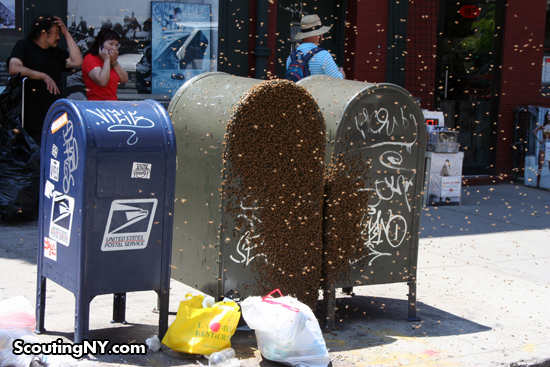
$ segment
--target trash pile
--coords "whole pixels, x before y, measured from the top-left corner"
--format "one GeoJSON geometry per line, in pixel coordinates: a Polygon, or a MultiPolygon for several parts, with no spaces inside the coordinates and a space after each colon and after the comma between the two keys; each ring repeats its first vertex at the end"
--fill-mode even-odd
{"type": "Polygon", "coordinates": [[[18,75],[9,79],[7,87],[0,95],[0,220],[5,221],[17,220],[28,221],[36,220],[38,216],[38,206],[40,171],[40,148],[21,126],[22,84],[22,78],[18,75]]]}
{"type": "MultiPolygon", "coordinates": [[[[208,360],[208,367],[240,367],[241,362],[231,344],[231,338],[235,333],[241,317],[241,308],[243,318],[249,328],[255,331],[259,351],[265,359],[287,364],[291,366],[312,367],[326,367],[331,362],[320,326],[311,309],[306,305],[291,296],[283,296],[278,288],[264,297],[250,296],[243,301],[226,298],[217,303],[212,296],[187,294],[185,299],[180,303],[176,317],[161,341],[156,334],[146,340],[149,351],[158,352],[167,347],[174,351],[195,355],[201,355],[208,360]],[[280,297],[272,297],[276,292],[280,297]]],[[[35,323],[34,309],[23,296],[17,296],[0,302],[0,366],[21,367],[36,367],[49,365],[45,355],[37,355],[15,354],[13,341],[20,340],[25,344],[39,344],[39,339],[34,335],[35,323]]],[[[201,362],[197,361],[198,365],[205,366],[201,362]]]]}
{"type": "MultiPolygon", "coordinates": [[[[220,302],[214,303],[214,299],[209,296],[187,294],[185,300],[181,302],[175,319],[161,342],[174,351],[193,354],[201,354],[208,359],[208,367],[237,367],[241,365],[235,351],[231,346],[231,338],[235,332],[242,312],[243,318],[249,328],[255,331],[258,348],[264,358],[292,366],[311,367],[326,367],[331,362],[324,338],[318,322],[312,310],[305,304],[290,296],[284,296],[278,288],[264,297],[250,296],[241,302],[241,307],[233,300],[226,298],[220,302]],[[273,298],[273,293],[278,293],[279,297],[273,298]]],[[[205,366],[198,361],[198,365],[205,366]]]]}

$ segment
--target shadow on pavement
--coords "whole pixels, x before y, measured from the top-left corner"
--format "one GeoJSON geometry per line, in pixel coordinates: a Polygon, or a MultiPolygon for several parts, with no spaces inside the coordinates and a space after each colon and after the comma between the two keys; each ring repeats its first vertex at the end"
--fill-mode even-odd
{"type": "Polygon", "coordinates": [[[460,236],[495,233],[509,231],[548,229],[550,221],[550,191],[517,184],[502,183],[494,186],[476,186],[463,188],[461,195],[462,203],[457,205],[424,206],[420,227],[420,238],[460,236]]]}
{"type": "Polygon", "coordinates": [[[36,265],[37,263],[37,253],[38,231],[38,221],[26,222],[11,221],[0,223],[0,258],[21,260],[36,265]]]}
{"type": "Polygon", "coordinates": [[[327,346],[332,352],[342,352],[394,343],[400,339],[435,337],[479,333],[491,330],[489,327],[476,323],[421,302],[417,304],[418,314],[422,321],[414,322],[407,321],[408,300],[363,296],[352,296],[336,299],[336,328],[332,330],[326,330],[325,335],[327,346]]]}
{"type": "MultiPolygon", "coordinates": [[[[392,344],[401,340],[450,336],[480,333],[492,330],[488,327],[420,302],[418,304],[418,314],[422,320],[417,322],[407,322],[407,300],[383,297],[361,296],[337,297],[336,329],[323,329],[325,341],[330,352],[345,353],[357,350],[392,344]]],[[[90,360],[112,364],[142,366],[158,365],[167,366],[197,365],[197,361],[208,366],[208,361],[201,356],[165,350],[157,353],[148,351],[146,355],[99,355],[89,356],[90,360]]],[[[156,334],[157,324],[124,324],[116,323],[106,327],[89,330],[89,340],[109,340],[111,344],[144,344],[146,339],[156,334]]],[[[257,343],[254,331],[238,330],[230,340],[238,358],[263,367],[282,366],[282,364],[263,359],[257,350],[257,343]]],[[[47,331],[43,334],[54,338],[58,336],[73,341],[73,333],[47,331]]],[[[322,315],[322,304],[320,300],[316,315],[322,315]]]]}

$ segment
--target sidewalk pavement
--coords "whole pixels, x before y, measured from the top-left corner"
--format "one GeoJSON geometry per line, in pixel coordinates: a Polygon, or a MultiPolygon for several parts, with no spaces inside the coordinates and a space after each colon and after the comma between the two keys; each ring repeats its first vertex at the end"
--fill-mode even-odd
{"type": "MultiPolygon", "coordinates": [[[[397,366],[404,365],[437,367],[526,366],[550,366],[550,322],[548,318],[550,297],[550,192],[517,184],[503,183],[493,186],[478,186],[463,188],[462,205],[425,207],[421,223],[418,271],[418,322],[407,322],[407,286],[403,284],[354,287],[354,296],[338,293],[337,327],[324,333],[333,366],[397,366]]],[[[38,236],[38,222],[22,223],[0,223],[0,300],[22,295],[34,306],[36,301],[36,259],[38,236]]],[[[142,343],[158,331],[158,314],[153,312],[156,306],[156,292],[127,293],[126,324],[111,324],[112,295],[98,296],[91,302],[90,325],[90,339],[107,339],[115,343],[142,343]]],[[[48,356],[49,366],[105,367],[110,366],[177,366],[203,364],[208,365],[208,361],[201,357],[164,350],[156,353],[149,351],[145,356],[95,355],[77,361],[68,356],[48,356]]],[[[48,280],[45,325],[47,332],[38,336],[41,342],[49,342],[61,338],[66,342],[73,342],[75,299],[70,292],[48,280]]],[[[253,331],[237,331],[231,341],[242,366],[283,366],[261,358],[253,331]]],[[[172,280],[170,300],[170,324],[174,319],[179,302],[189,292],[198,291],[172,280]]]]}

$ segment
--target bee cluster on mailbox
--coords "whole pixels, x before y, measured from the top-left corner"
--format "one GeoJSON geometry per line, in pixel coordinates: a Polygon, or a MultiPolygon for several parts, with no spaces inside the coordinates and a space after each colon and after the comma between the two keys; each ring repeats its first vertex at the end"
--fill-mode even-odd
{"type": "Polygon", "coordinates": [[[322,242],[323,188],[325,141],[325,122],[317,104],[309,92],[291,82],[275,80],[261,83],[251,88],[234,108],[232,118],[228,123],[226,134],[225,160],[223,194],[228,200],[227,210],[236,221],[236,228],[224,228],[226,237],[230,235],[236,236],[246,224],[246,218],[250,216],[248,209],[252,208],[256,226],[249,228],[252,251],[257,258],[251,263],[260,294],[266,294],[278,287],[283,293],[292,295],[313,308],[317,302],[321,279],[323,246],[322,242]]]}
{"type": "Polygon", "coordinates": [[[323,273],[327,284],[334,284],[342,280],[349,281],[350,263],[357,259],[362,259],[362,263],[368,257],[367,249],[364,245],[366,240],[362,224],[368,219],[368,191],[364,190],[368,167],[360,155],[341,154],[331,160],[326,177],[324,217],[323,226],[323,273]]]}

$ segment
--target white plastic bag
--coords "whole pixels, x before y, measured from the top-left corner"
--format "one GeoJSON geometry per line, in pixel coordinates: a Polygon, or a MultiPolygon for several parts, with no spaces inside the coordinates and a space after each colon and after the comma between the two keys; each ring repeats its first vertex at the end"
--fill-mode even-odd
{"type": "Polygon", "coordinates": [[[265,297],[249,297],[243,301],[241,305],[242,315],[249,327],[255,331],[259,349],[264,358],[292,366],[305,367],[326,367],[331,362],[318,321],[309,307],[290,296],[282,296],[281,291],[277,289],[265,297]],[[282,297],[276,298],[270,296],[277,291],[282,297]]]}

